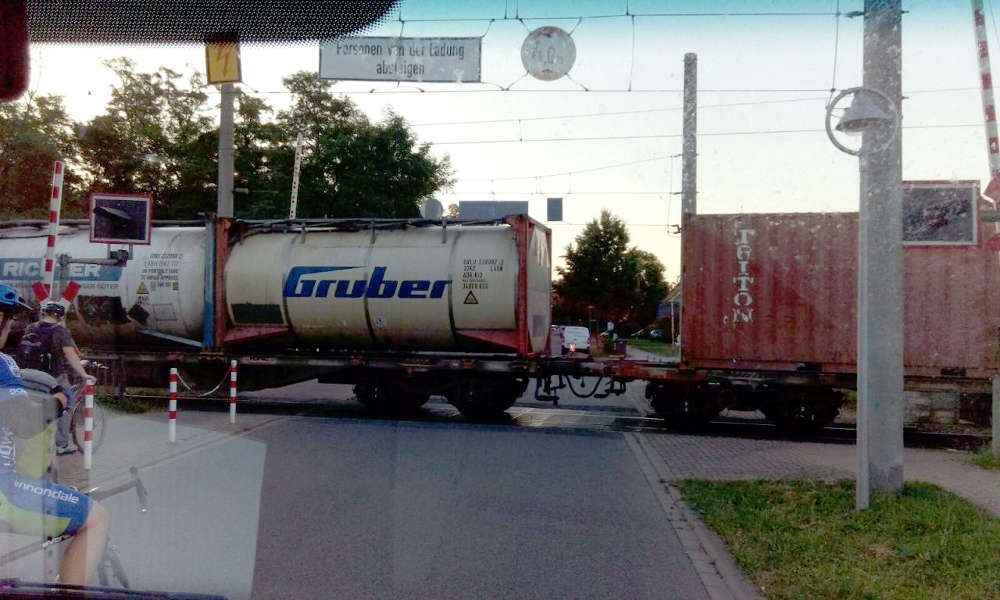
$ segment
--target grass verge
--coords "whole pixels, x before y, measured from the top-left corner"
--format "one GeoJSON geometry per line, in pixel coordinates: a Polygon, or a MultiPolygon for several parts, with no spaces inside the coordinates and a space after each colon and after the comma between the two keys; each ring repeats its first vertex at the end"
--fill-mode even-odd
{"type": "Polygon", "coordinates": [[[123,400],[116,394],[108,394],[106,395],[99,395],[98,400],[105,408],[117,412],[129,414],[138,414],[147,412],[159,408],[165,404],[156,398],[142,397],[138,397],[127,394],[123,400]]]}
{"type": "Polygon", "coordinates": [[[984,469],[995,470],[1000,470],[1000,455],[994,455],[990,447],[988,446],[979,448],[972,453],[971,462],[975,465],[984,469]]]}
{"type": "Polygon", "coordinates": [[[961,599],[1000,598],[1000,522],[965,500],[930,484],[908,483],[898,497],[875,495],[868,511],[854,511],[854,482],[773,481],[723,482],[684,481],[679,484],[686,501],[699,512],[704,522],[722,536],[736,560],[765,597],[773,599],[827,598],[888,599],[936,598],[961,599]]]}
{"type": "Polygon", "coordinates": [[[672,344],[658,341],[641,339],[630,339],[627,343],[631,346],[652,353],[668,357],[675,357],[679,355],[679,349],[672,344]]]}

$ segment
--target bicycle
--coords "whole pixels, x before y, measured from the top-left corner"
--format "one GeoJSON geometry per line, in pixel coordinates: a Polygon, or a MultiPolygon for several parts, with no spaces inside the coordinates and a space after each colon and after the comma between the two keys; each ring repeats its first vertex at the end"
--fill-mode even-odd
{"type": "MultiPolygon", "coordinates": [[[[115,586],[130,590],[131,584],[126,573],[117,548],[109,536],[106,543],[104,553],[97,570],[98,581],[101,586],[115,586]]],[[[82,493],[96,502],[135,488],[139,503],[139,511],[143,513],[148,512],[148,493],[139,476],[137,467],[133,466],[129,468],[131,477],[128,482],[106,489],[96,487],[82,493]]],[[[46,557],[51,557],[57,545],[71,538],[71,535],[62,535],[54,538],[44,539],[0,555],[0,568],[40,551],[47,552],[46,557]]]]}

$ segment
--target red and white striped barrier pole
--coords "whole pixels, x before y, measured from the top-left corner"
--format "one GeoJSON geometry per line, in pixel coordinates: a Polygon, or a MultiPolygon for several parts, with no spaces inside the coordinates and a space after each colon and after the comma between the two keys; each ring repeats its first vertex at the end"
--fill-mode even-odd
{"type": "Polygon", "coordinates": [[[83,455],[84,469],[89,471],[92,467],[93,423],[94,391],[94,385],[89,383],[86,386],[84,402],[84,430],[83,455]]]}
{"type": "Polygon", "coordinates": [[[55,246],[58,229],[59,218],[61,207],[64,172],[64,163],[58,160],[54,164],[51,189],[47,247],[44,261],[43,284],[44,290],[47,296],[51,296],[54,279],[54,266],[55,246]]]}
{"type": "Polygon", "coordinates": [[[169,390],[169,400],[168,411],[169,423],[168,436],[169,442],[176,443],[176,424],[177,402],[177,389],[178,375],[177,368],[173,367],[170,369],[169,390]]]}
{"type": "Polygon", "coordinates": [[[990,181],[984,194],[995,201],[1000,201],[1000,138],[997,126],[995,105],[992,82],[990,61],[982,0],[971,0],[973,11],[977,49],[978,62],[981,84],[981,94],[984,114],[988,151],[990,174],[990,181]]]}
{"type": "Polygon", "coordinates": [[[235,425],[236,419],[237,386],[237,360],[231,360],[230,365],[230,423],[235,425]]]}

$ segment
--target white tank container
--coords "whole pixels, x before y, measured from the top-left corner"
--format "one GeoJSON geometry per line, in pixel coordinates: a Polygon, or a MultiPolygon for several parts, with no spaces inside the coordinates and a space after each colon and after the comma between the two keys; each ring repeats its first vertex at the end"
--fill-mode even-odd
{"type": "MultiPolygon", "coordinates": [[[[81,285],[67,322],[78,343],[92,345],[148,344],[155,339],[137,332],[141,329],[155,331],[201,341],[204,309],[205,229],[196,227],[153,228],[151,245],[132,245],[132,256],[124,267],[92,264],[70,264],[64,274],[57,263],[55,277],[56,297],[60,294],[64,286],[73,281],[81,285]]],[[[46,247],[46,235],[36,228],[20,228],[0,231],[0,282],[15,286],[29,301],[36,298],[30,286],[41,279],[41,267],[46,247]]],[[[66,254],[75,259],[103,259],[108,257],[108,244],[90,244],[88,230],[62,227],[56,243],[56,255],[66,254]]],[[[127,248],[121,245],[112,245],[112,249],[127,248]]]]}
{"type": "Polygon", "coordinates": [[[547,236],[536,226],[522,250],[513,227],[505,226],[454,226],[450,227],[413,227],[401,230],[349,232],[313,231],[306,233],[262,233],[246,237],[232,248],[225,272],[226,295],[230,318],[237,327],[286,325],[302,343],[323,347],[458,350],[484,346],[484,342],[514,348],[519,331],[527,334],[531,352],[542,352],[549,329],[550,261],[547,236]],[[526,294],[518,294],[519,270],[526,269],[526,294]]]}

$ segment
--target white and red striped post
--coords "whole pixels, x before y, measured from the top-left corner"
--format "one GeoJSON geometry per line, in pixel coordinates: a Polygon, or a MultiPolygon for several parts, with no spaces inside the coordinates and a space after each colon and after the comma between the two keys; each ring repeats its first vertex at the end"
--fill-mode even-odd
{"type": "Polygon", "coordinates": [[[987,141],[990,173],[990,181],[984,193],[992,199],[996,201],[1000,200],[1000,137],[998,133],[995,104],[993,91],[990,61],[982,0],[972,0],[978,61],[981,85],[981,92],[987,141]]]}
{"type": "Polygon", "coordinates": [[[229,410],[230,415],[229,418],[231,424],[235,424],[236,420],[237,385],[237,360],[231,360],[230,365],[230,382],[229,395],[230,399],[229,410]]]}
{"type": "Polygon", "coordinates": [[[84,404],[84,430],[83,455],[84,469],[88,470],[92,469],[93,423],[94,395],[94,385],[91,383],[87,383],[85,391],[84,404]]]}
{"type": "MultiPolygon", "coordinates": [[[[996,202],[1000,202],[1000,137],[998,133],[986,29],[982,0],[971,0],[974,19],[978,61],[981,83],[981,91],[989,158],[990,180],[983,194],[996,202]]],[[[991,453],[995,456],[1000,456],[1000,375],[994,375],[992,382],[992,430],[991,453]]],[[[1000,232],[1000,223],[996,229],[1000,232]]]]}
{"type": "Polygon", "coordinates": [[[57,160],[54,164],[51,189],[47,247],[44,261],[43,284],[44,290],[47,296],[51,296],[54,279],[54,268],[55,246],[58,229],[59,218],[61,207],[64,172],[64,163],[57,160]]]}
{"type": "Polygon", "coordinates": [[[177,392],[178,372],[176,367],[171,367],[170,371],[169,388],[169,396],[168,413],[169,423],[168,436],[169,442],[176,443],[176,424],[177,402],[177,392]]]}

